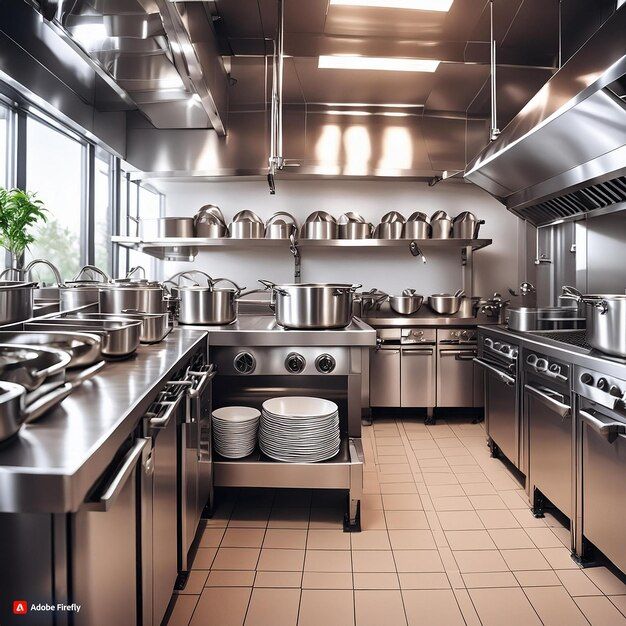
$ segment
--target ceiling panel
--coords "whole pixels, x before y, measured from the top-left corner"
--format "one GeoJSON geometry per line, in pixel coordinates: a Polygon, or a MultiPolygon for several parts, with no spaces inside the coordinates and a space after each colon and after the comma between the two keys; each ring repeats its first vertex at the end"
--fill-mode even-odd
{"type": "Polygon", "coordinates": [[[427,109],[443,111],[466,111],[468,107],[489,76],[489,67],[484,65],[477,65],[453,63],[440,64],[437,71],[433,88],[425,104],[427,109]]]}

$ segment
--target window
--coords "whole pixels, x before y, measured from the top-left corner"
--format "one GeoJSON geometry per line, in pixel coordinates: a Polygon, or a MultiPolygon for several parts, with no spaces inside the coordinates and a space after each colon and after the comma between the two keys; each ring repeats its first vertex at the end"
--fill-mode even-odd
{"type": "Polygon", "coordinates": [[[110,239],[112,232],[113,179],[112,158],[110,154],[100,149],[96,149],[94,173],[94,257],[95,265],[108,272],[112,272],[112,245],[110,239]]]}
{"type": "Polygon", "coordinates": [[[12,167],[13,143],[11,137],[12,120],[13,114],[10,108],[0,104],[0,186],[5,187],[12,187],[12,167]]]}
{"type": "Polygon", "coordinates": [[[48,221],[35,229],[34,234],[36,239],[27,252],[27,259],[38,258],[46,258],[56,265],[64,279],[70,279],[75,276],[85,261],[83,230],[86,203],[85,198],[86,145],[36,118],[29,116],[27,122],[26,184],[28,191],[37,193],[37,197],[42,200],[48,211],[48,221]]]}

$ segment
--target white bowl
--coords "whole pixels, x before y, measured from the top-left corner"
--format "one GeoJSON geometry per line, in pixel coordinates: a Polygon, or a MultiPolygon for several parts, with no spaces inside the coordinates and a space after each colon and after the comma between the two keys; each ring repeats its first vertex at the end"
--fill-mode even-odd
{"type": "Polygon", "coordinates": [[[277,416],[304,418],[329,416],[338,410],[338,406],[334,402],[321,398],[301,396],[294,396],[292,397],[280,397],[269,399],[263,403],[263,409],[277,416]]]}
{"type": "Polygon", "coordinates": [[[260,413],[257,409],[250,407],[234,406],[217,409],[212,412],[212,416],[216,419],[234,423],[250,421],[260,418],[260,413]]]}

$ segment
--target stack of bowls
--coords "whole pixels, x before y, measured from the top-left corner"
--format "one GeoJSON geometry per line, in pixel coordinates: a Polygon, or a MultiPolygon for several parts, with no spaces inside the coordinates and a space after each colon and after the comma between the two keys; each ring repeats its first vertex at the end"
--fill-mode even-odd
{"type": "Polygon", "coordinates": [[[301,239],[336,239],[338,236],[338,225],[336,219],[331,215],[324,211],[315,211],[309,215],[307,219],[301,228],[300,235],[301,239]]]}
{"type": "Polygon", "coordinates": [[[250,407],[233,406],[217,409],[212,412],[213,444],[215,451],[223,457],[234,459],[249,456],[255,450],[260,417],[260,412],[256,409],[250,407]]]}

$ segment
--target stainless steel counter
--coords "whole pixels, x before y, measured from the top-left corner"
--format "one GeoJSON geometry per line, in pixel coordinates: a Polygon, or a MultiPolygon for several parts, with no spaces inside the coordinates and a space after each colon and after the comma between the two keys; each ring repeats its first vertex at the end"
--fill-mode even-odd
{"type": "Polygon", "coordinates": [[[412,315],[404,316],[395,314],[388,309],[379,311],[369,311],[363,316],[362,321],[371,326],[376,327],[424,327],[435,326],[474,327],[478,325],[487,325],[495,323],[485,316],[479,314],[478,317],[464,315],[462,311],[452,316],[439,315],[433,312],[426,307],[422,307],[418,312],[412,315]]]}
{"type": "Polygon", "coordinates": [[[209,333],[209,346],[341,346],[366,347],[375,345],[376,333],[371,327],[359,318],[355,318],[347,328],[334,330],[286,330],[278,325],[273,315],[245,315],[240,315],[235,322],[229,325],[217,326],[192,326],[209,333]]]}
{"type": "Polygon", "coordinates": [[[205,340],[207,334],[197,329],[177,328],[161,343],[142,347],[134,357],[123,361],[109,362],[96,378],[80,387],[58,407],[35,423],[23,427],[20,434],[0,447],[0,512],[68,512],[77,510],[89,490],[111,461],[118,448],[133,429],[152,401],[158,388],[174,370],[182,359],[205,340]]]}

